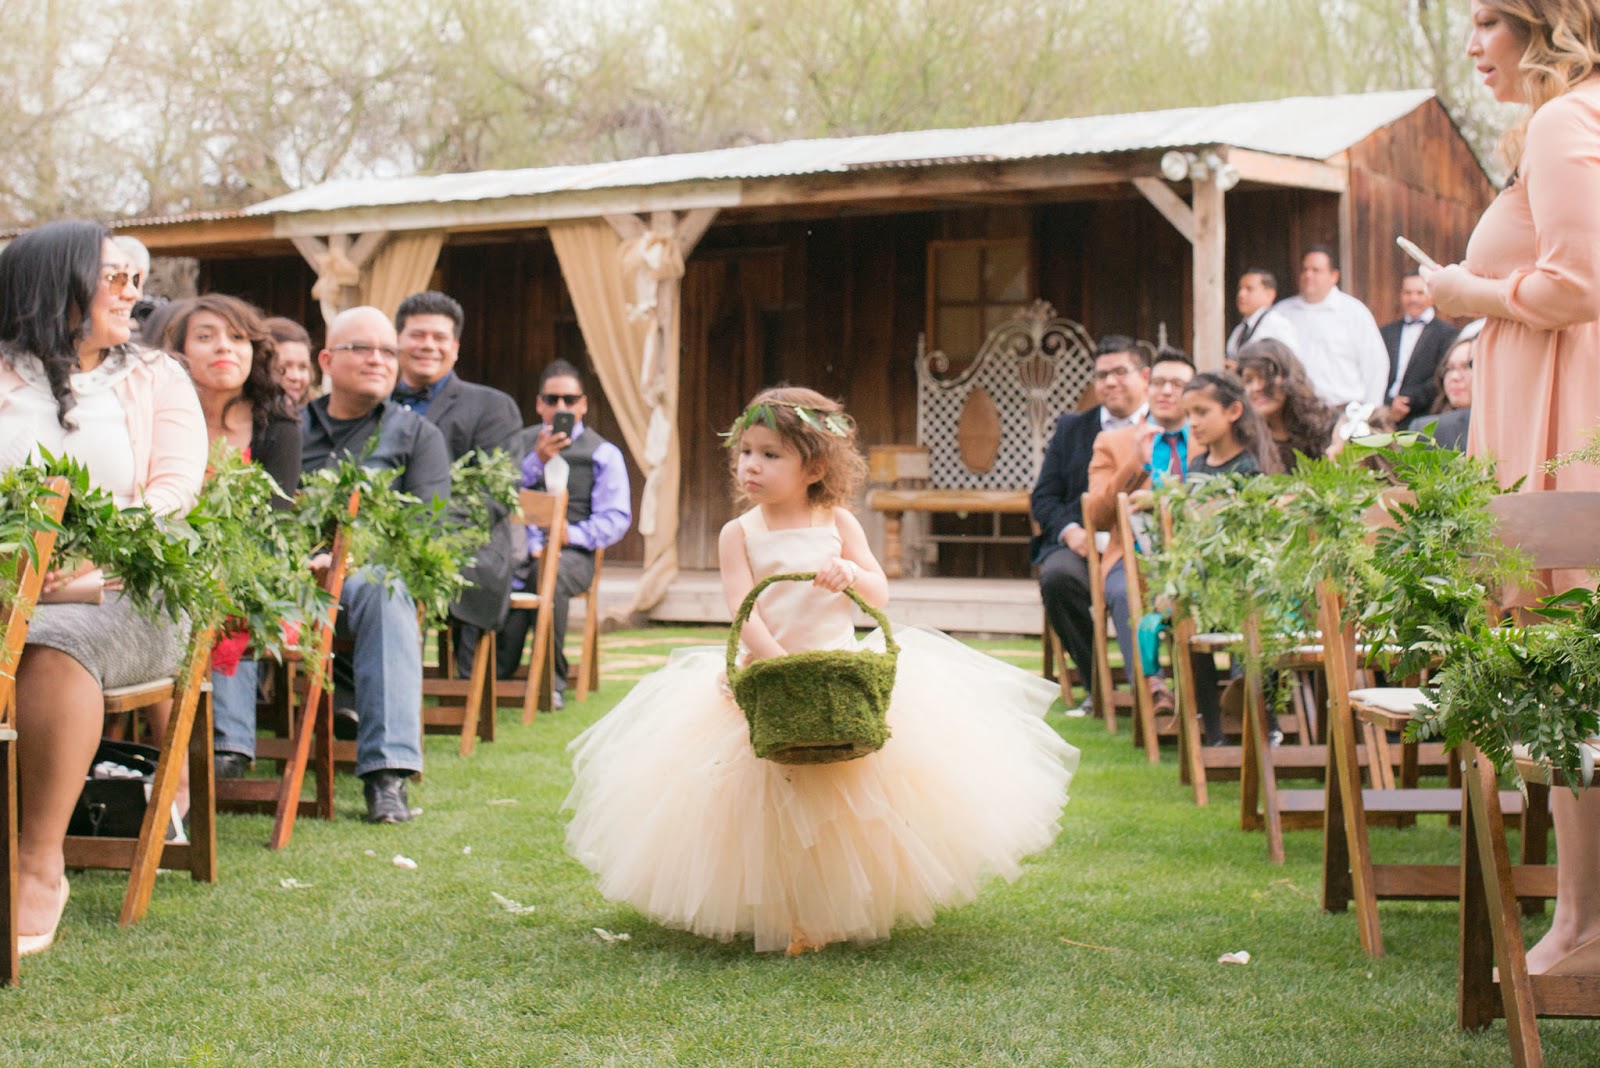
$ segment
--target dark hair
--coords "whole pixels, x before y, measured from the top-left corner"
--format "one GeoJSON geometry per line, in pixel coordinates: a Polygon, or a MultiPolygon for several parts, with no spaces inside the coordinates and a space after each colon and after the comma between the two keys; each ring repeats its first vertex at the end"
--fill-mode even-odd
{"type": "Polygon", "coordinates": [[[309,332],[299,323],[282,315],[263,319],[262,325],[276,343],[298,343],[306,346],[308,350],[312,347],[309,332]]]}
{"type": "Polygon", "coordinates": [[[1402,284],[1406,280],[1412,278],[1416,278],[1420,279],[1422,277],[1420,272],[1421,271],[1413,268],[1405,271],[1401,276],[1402,284]]]}
{"type": "MultiPolygon", "coordinates": [[[[819,462],[823,470],[822,478],[807,487],[808,502],[815,507],[848,505],[865,481],[868,469],[866,460],[859,448],[855,424],[840,403],[808,388],[780,385],[760,392],[749,402],[731,431],[742,435],[749,408],[765,404],[772,417],[774,431],[799,453],[803,468],[819,462]],[[835,414],[848,430],[842,435],[825,429],[816,417],[835,414]],[[796,406],[803,407],[814,416],[808,420],[797,413],[796,406]]],[[[730,452],[729,470],[737,500],[745,500],[744,491],[736,484],[740,451],[735,440],[730,452]]]]}
{"type": "Polygon", "coordinates": [[[1161,363],[1176,362],[1194,368],[1195,364],[1191,356],[1183,350],[1172,346],[1162,346],[1156,350],[1150,362],[1151,367],[1161,363]]]}
{"type": "Polygon", "coordinates": [[[1279,291],[1279,285],[1275,275],[1267,269],[1259,267],[1247,267],[1240,275],[1241,279],[1245,277],[1253,275],[1259,278],[1263,287],[1275,293],[1279,291]]]}
{"type": "Polygon", "coordinates": [[[395,328],[397,332],[403,331],[406,320],[414,315],[438,315],[450,318],[453,324],[455,339],[460,339],[465,321],[464,311],[460,303],[446,294],[431,289],[407,296],[400,304],[395,315],[395,328]]]}
{"type": "Polygon", "coordinates": [[[571,377],[579,383],[580,392],[585,391],[584,380],[578,368],[568,361],[561,359],[557,359],[545,367],[540,376],[538,383],[538,391],[543,392],[545,384],[550,380],[557,377],[571,377]]]}
{"type": "Polygon", "coordinates": [[[1203,392],[1225,408],[1239,403],[1242,415],[1233,423],[1234,436],[1243,449],[1253,455],[1261,472],[1267,474],[1281,473],[1284,469],[1263,419],[1254,409],[1242,380],[1235,374],[1224,371],[1199,373],[1185,386],[1184,393],[1203,392]]]}
{"type": "Polygon", "coordinates": [[[1301,363],[1289,347],[1278,339],[1264,338],[1247,343],[1237,355],[1237,373],[1241,379],[1248,373],[1257,374],[1269,396],[1282,398],[1281,414],[1288,437],[1280,446],[1280,457],[1286,470],[1293,470],[1297,453],[1312,457],[1322,456],[1330,443],[1338,414],[1317,396],[1301,363]]]}
{"type": "Polygon", "coordinates": [[[1459,348],[1466,346],[1469,351],[1478,334],[1454,340],[1438,362],[1434,377],[1436,396],[1434,403],[1429,410],[1429,414],[1441,414],[1451,410],[1444,386],[1444,380],[1448,372],[1450,360],[1459,348]]]}
{"type": "Polygon", "coordinates": [[[1338,259],[1333,249],[1329,245],[1319,243],[1308,246],[1301,255],[1300,261],[1302,265],[1307,257],[1313,254],[1322,254],[1326,256],[1331,270],[1337,273],[1340,269],[1338,259]]]}
{"type": "Polygon", "coordinates": [[[90,329],[90,308],[99,287],[105,245],[111,234],[97,222],[80,220],[63,220],[44,224],[16,238],[0,254],[0,347],[10,354],[29,354],[40,360],[57,407],[59,425],[71,431],[77,425],[66,415],[76,403],[71,391],[70,376],[77,364],[78,346],[90,329]]]}
{"type": "Polygon", "coordinates": [[[263,429],[271,418],[295,419],[295,410],[285,391],[272,374],[271,366],[276,353],[276,343],[265,327],[260,311],[242,299],[222,294],[208,294],[174,303],[174,312],[166,323],[163,336],[164,348],[175,353],[183,353],[188,329],[194,315],[203,311],[215,314],[232,330],[239,332],[252,343],[252,366],[239,394],[224,404],[223,417],[235,404],[248,402],[252,407],[253,427],[263,429]]]}
{"type": "Polygon", "coordinates": [[[1133,356],[1136,367],[1147,368],[1151,365],[1151,354],[1147,344],[1125,335],[1108,335],[1101,338],[1096,346],[1095,355],[1096,359],[1103,356],[1127,353],[1133,356]]]}

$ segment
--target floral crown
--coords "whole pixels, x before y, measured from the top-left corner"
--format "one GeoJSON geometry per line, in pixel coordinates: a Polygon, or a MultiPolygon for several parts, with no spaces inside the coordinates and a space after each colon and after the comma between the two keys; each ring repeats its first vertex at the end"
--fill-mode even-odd
{"type": "Polygon", "coordinates": [[[735,420],[729,430],[720,434],[724,439],[724,447],[730,448],[735,447],[744,431],[758,424],[777,430],[777,420],[774,406],[780,406],[793,410],[801,423],[821,433],[827,433],[842,438],[849,438],[851,431],[851,421],[849,416],[841,411],[824,412],[793,402],[771,399],[752,404],[735,420]]]}

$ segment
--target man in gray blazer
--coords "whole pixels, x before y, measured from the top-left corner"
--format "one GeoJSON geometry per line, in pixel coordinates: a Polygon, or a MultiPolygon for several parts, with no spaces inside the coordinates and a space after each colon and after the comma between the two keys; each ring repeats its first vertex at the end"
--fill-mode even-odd
{"type": "MultiPolygon", "coordinates": [[[[406,297],[395,315],[399,346],[399,376],[392,399],[435,425],[444,436],[452,463],[473,450],[503,449],[524,424],[517,403],[509,394],[490,387],[462,380],[455,372],[465,314],[461,305],[447,294],[429,290],[406,297]]],[[[471,584],[452,608],[455,625],[458,675],[469,675],[477,630],[498,628],[504,619],[511,586],[513,565],[513,533],[505,509],[491,506],[492,536],[464,575],[471,584]],[[462,641],[463,624],[474,630],[462,641]]]]}

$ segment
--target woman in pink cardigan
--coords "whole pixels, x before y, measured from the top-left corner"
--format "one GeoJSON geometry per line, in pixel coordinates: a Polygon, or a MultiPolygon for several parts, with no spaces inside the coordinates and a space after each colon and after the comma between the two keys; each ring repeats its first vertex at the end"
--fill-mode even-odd
{"type": "MultiPolygon", "coordinates": [[[[95,485],[110,491],[122,506],[142,504],[159,513],[186,514],[198,497],[207,457],[207,437],[200,405],[185,370],[166,354],[130,346],[131,310],[140,293],[137,270],[98,223],[66,221],[47,224],[16,239],[0,255],[0,470],[33,460],[40,448],[84,462],[95,485]]],[[[19,941],[22,954],[42,952],[52,944],[68,895],[62,846],[68,823],[102,732],[103,689],[172,674],[188,637],[184,627],[141,616],[91,562],[49,573],[17,672],[17,714],[22,821],[19,838],[19,941]]]]}

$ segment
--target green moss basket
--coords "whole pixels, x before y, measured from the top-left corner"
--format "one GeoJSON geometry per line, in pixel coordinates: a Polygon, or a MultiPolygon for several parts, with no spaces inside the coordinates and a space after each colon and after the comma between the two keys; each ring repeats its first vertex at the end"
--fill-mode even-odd
{"type": "Polygon", "coordinates": [[[887,710],[894,683],[898,650],[886,615],[866,603],[852,588],[844,591],[861,609],[877,621],[885,634],[886,652],[832,650],[803,652],[758,661],[741,670],[737,665],[740,634],[761,591],[779,581],[811,581],[816,572],[776,574],[759,582],[749,591],[732,623],[727,648],[727,676],[736,701],[749,723],[751,744],[758,757],[789,765],[825,764],[853,760],[881,749],[889,736],[887,710]]]}

